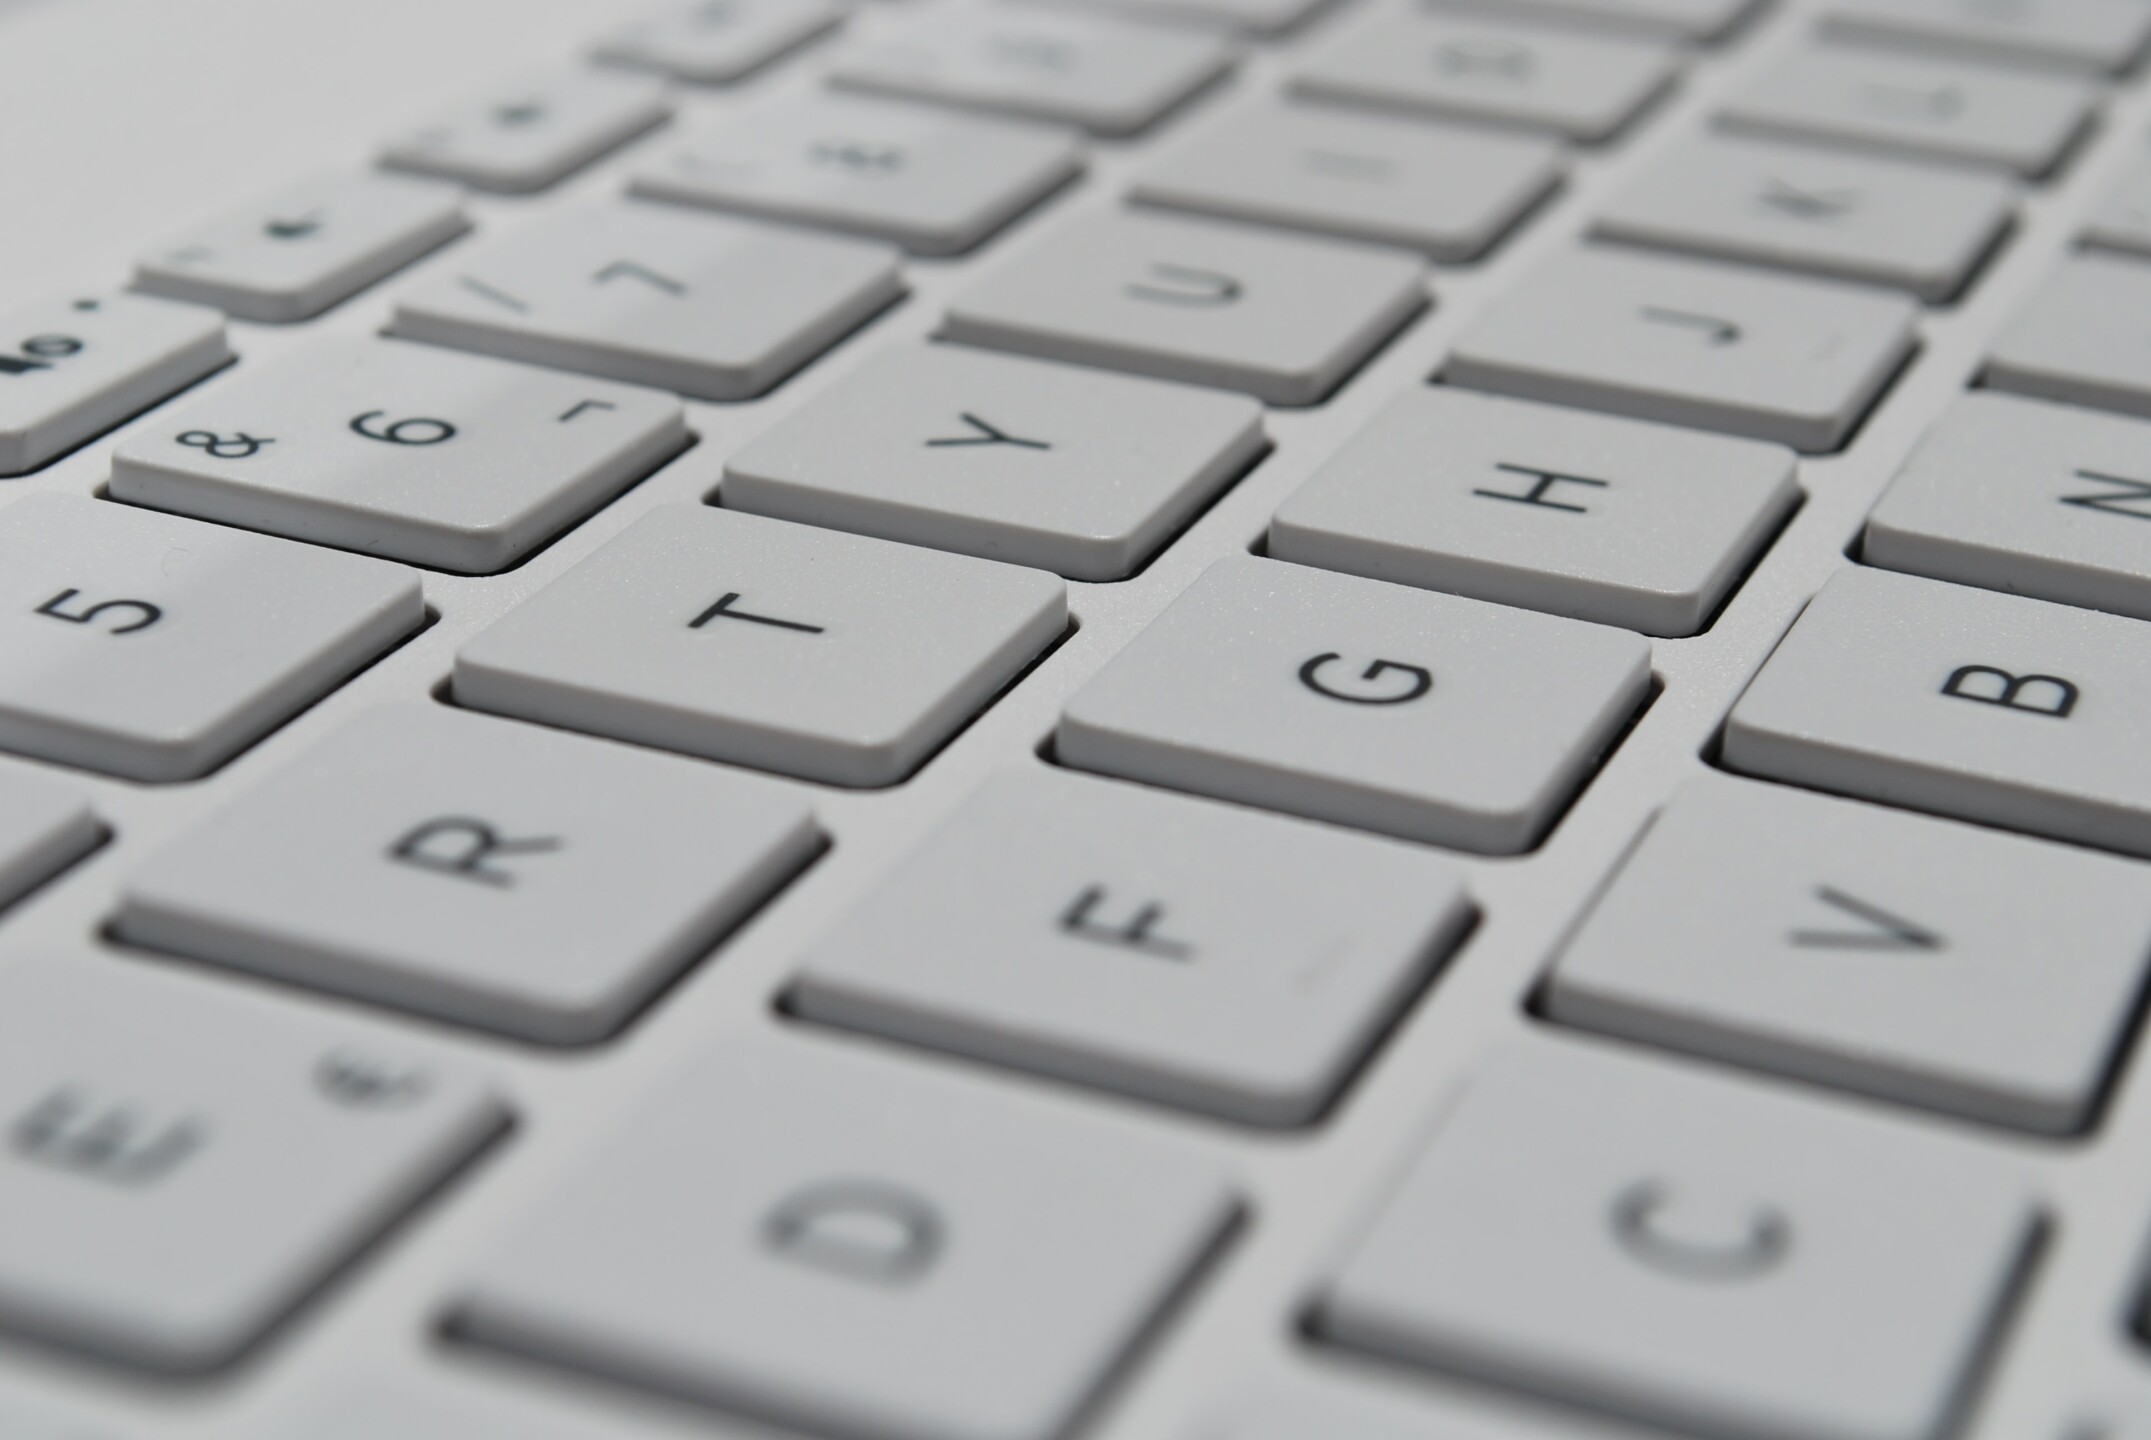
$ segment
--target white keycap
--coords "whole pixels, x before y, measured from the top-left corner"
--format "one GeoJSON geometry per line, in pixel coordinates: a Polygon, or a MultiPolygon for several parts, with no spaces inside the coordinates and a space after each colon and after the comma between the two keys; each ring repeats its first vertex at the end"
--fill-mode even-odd
{"type": "Polygon", "coordinates": [[[105,835],[83,791],[25,765],[0,764],[0,907],[14,902],[96,847],[105,835]]]}
{"type": "Polygon", "coordinates": [[[997,775],[895,869],[867,899],[808,949],[789,1006],[804,1016],[1256,1124],[1282,1126],[1311,1122],[1338,1092],[1371,1044],[1452,947],[1469,915],[1460,872],[1403,846],[1063,774],[1028,771],[997,775]]]}
{"type": "Polygon", "coordinates": [[[1222,39],[1201,32],[1142,26],[986,2],[931,11],[867,40],[856,40],[837,60],[830,80],[839,87],[1071,124],[1102,136],[1135,135],[1225,73],[1234,54],[1222,39]]]}
{"type": "Polygon", "coordinates": [[[1559,256],[1499,299],[1458,338],[1443,373],[1450,382],[1559,404],[1616,411],[1649,420],[1728,431],[1813,452],[1838,447],[1888,384],[1913,348],[1918,307],[1911,299],[1833,282],[1767,275],[1742,268],[1597,249],[1579,249],[1559,256]]]}
{"type": "Polygon", "coordinates": [[[374,709],[134,869],[116,923],[123,940],[547,1043],[587,1043],[609,1034],[811,858],[819,841],[805,801],[765,782],[681,760],[425,704],[374,709]]]}
{"type": "Polygon", "coordinates": [[[1700,630],[1798,501],[1794,457],[1781,447],[1427,386],[1399,396],[1284,503],[1273,518],[1267,552],[1274,558],[1664,635],[1690,635],[1700,630]]]}
{"type": "Polygon", "coordinates": [[[390,331],[406,337],[718,400],[744,399],[767,390],[903,294],[896,253],[881,246],[646,204],[611,204],[562,213],[492,246],[400,298],[390,331]]]}
{"type": "Polygon", "coordinates": [[[1829,39],[1990,62],[2022,64],[2095,74],[2119,74],[2132,68],[2151,45],[2151,13],[2134,0],[1832,0],[1820,18],[1819,31],[1829,39]]]}
{"type": "Polygon", "coordinates": [[[1845,569],[1831,577],[1732,710],[1724,738],[1724,759],[1734,769],[1822,789],[2151,856],[2151,761],[2141,741],[2141,717],[2151,706],[2151,679],[2142,662],[2151,629],[2139,621],[1877,570],[1845,569]]]}
{"type": "Polygon", "coordinates": [[[1516,18],[1535,17],[1644,35],[1661,40],[1705,43],[1721,39],[1767,4],[1769,0],[1425,0],[1429,3],[1470,13],[1516,18]]]}
{"type": "Polygon", "coordinates": [[[418,575],[401,567],[107,502],[56,493],[25,496],[0,511],[0,748],[144,781],[181,781],[210,771],[422,625],[425,613],[418,575]]]}
{"type": "Polygon", "coordinates": [[[1073,363],[1129,370],[1166,379],[1244,391],[1275,405],[1305,405],[1320,401],[1427,303],[1425,263],[1409,253],[1321,239],[1281,236],[1211,222],[1103,212],[1053,231],[970,283],[951,303],[941,332],[948,338],[1073,363]]]}
{"type": "Polygon", "coordinates": [[[657,509],[464,646],[455,660],[456,700],[478,708],[843,785],[882,786],[904,777],[1066,628],[1065,583],[1041,572],[683,503],[657,509]]]}
{"type": "Polygon", "coordinates": [[[1401,4],[1374,11],[1317,44],[1293,70],[1289,87],[1297,94],[1332,101],[1546,131],[1580,142],[1605,141],[1668,91],[1679,70],[1675,52],[1659,44],[1519,27],[1401,4]]]}
{"type": "Polygon", "coordinates": [[[1974,392],[1957,400],[1906,463],[1869,517],[1861,557],[1872,565],[2151,620],[2151,522],[2151,424],[1992,392],[1974,392]]]}
{"type": "Polygon", "coordinates": [[[927,345],[885,350],[732,457],[726,466],[721,502],[729,508],[1051,570],[1073,579],[1107,581],[1130,575],[1266,447],[1260,407],[1244,397],[948,346],[927,345]]]}
{"type": "Polygon", "coordinates": [[[1513,1047],[1482,1068],[1320,1305],[1322,1333],[1351,1347],[1514,1384],[1695,1433],[1900,1440],[1938,1436],[1970,1385],[1984,1342],[2003,1318],[2035,1229],[2031,1202],[2011,1165],[1951,1137],[1632,1058],[1541,1042],[1513,1047]]]}
{"type": "Polygon", "coordinates": [[[1837,49],[1802,49],[1789,52],[1733,89],[1718,122],[1725,127],[1747,132],[2003,169],[2028,178],[2041,178],[2055,169],[2091,124],[2098,91],[2082,80],[1837,49]]]}
{"type": "Polygon", "coordinates": [[[263,322],[290,322],[316,315],[388,276],[470,228],[458,191],[435,183],[381,174],[326,174],[283,189],[257,203],[203,225],[137,262],[135,288],[217,307],[236,317],[263,322]]]}
{"type": "Polygon", "coordinates": [[[499,85],[480,97],[442,112],[386,147],[380,162],[389,168],[454,180],[484,191],[526,193],[545,189],[664,121],[671,112],[662,81],[614,72],[572,69],[531,73],[499,85]]]}
{"type": "Polygon", "coordinates": [[[1639,637],[1609,628],[1237,555],[1215,563],[1070,701],[1057,734],[1057,758],[1071,766],[1474,851],[1512,854],[1535,845],[1642,699],[1649,684],[1649,645],[1639,637]]]}
{"type": "Polygon", "coordinates": [[[2085,246],[2151,257],[2151,154],[2138,153],[2111,183],[2100,205],[2093,213],[2081,238],[2085,246]]]}
{"type": "Polygon", "coordinates": [[[1281,104],[1241,110],[1137,177],[1130,194],[1139,203],[1412,248],[1440,261],[1461,262],[1483,254],[1560,184],[1564,169],[1558,145],[1551,141],[1454,127],[1435,130],[1423,121],[1281,104]]]}
{"type": "Polygon", "coordinates": [[[0,477],[32,471],[224,365],[231,357],[221,315],[203,308],[129,294],[100,292],[56,298],[15,309],[0,319],[0,477]]]}
{"type": "Polygon", "coordinates": [[[832,0],[677,0],[616,31],[593,47],[594,57],[607,63],[656,72],[684,83],[727,84],[738,81],[836,28],[845,19],[846,11],[832,0]]]}
{"type": "Polygon", "coordinates": [[[1997,1124],[2063,1134],[2089,1123],[2135,1011],[2151,941],[2151,878],[2140,864],[1794,790],[1710,776],[1689,783],[1656,818],[1565,951],[1544,994],[1547,1014],[1560,1021],[1997,1124]]]}
{"type": "Polygon", "coordinates": [[[353,336],[324,340],[136,430],[115,454],[110,492],[121,500],[466,574],[498,571],[579,519],[688,443],[681,407],[673,397],[425,347],[353,336]],[[231,442],[240,434],[260,442],[257,449],[231,442]]]}
{"type": "Polygon", "coordinates": [[[450,1324],[473,1342],[804,1429],[886,1439],[1043,1440],[1060,1434],[1221,1236],[1236,1206],[1220,1175],[1185,1149],[1039,1108],[976,1083],[835,1046],[728,1035],[548,1201],[487,1263],[450,1324]]]}
{"type": "Polygon", "coordinates": [[[1695,136],[1615,197],[1594,220],[1595,234],[1633,244],[1765,265],[1907,290],[1930,302],[1946,301],[1961,291],[2009,229],[2016,209],[2016,188],[2002,177],[1731,137],[1695,136]]]}
{"type": "Polygon", "coordinates": [[[891,241],[917,254],[948,255],[968,250],[1080,173],[1083,153],[1074,136],[1058,129],[955,115],[939,110],[857,97],[810,93],[786,97],[746,110],[636,172],[630,188],[637,195],[851,232],[891,241]]]}
{"type": "Polygon", "coordinates": [[[2062,259],[1994,340],[1985,372],[1986,383],[1996,389],[2151,417],[2151,268],[2134,259],[2083,253],[2062,259]]]}
{"type": "Polygon", "coordinates": [[[1209,26],[1256,38],[1275,37],[1298,26],[1326,8],[1332,0],[1036,0],[1045,4],[1064,4],[1074,8],[1089,9],[1162,24],[1184,24],[1209,26]]]}
{"type": "Polygon", "coordinates": [[[0,1434],[12,1440],[122,1440],[121,1432],[105,1428],[104,1424],[40,1407],[32,1408],[13,1398],[0,1400],[0,1434]]]}
{"type": "Polygon", "coordinates": [[[482,1083],[410,1045],[380,1041],[344,1021],[186,976],[83,954],[14,956],[0,981],[0,1110],[10,1135],[0,1170],[0,1326],[158,1372],[212,1370],[236,1358],[326,1278],[444,1180],[501,1129],[506,1115],[482,1083]]]}

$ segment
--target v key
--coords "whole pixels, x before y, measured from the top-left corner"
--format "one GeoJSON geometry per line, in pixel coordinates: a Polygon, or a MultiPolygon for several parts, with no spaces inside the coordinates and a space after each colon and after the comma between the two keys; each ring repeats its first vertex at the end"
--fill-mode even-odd
{"type": "Polygon", "coordinates": [[[1863,923],[1862,928],[1839,930],[1795,930],[1788,936],[1794,947],[1875,951],[1938,951],[1947,947],[1947,938],[1888,911],[1823,884],[1813,892],[1823,902],[1863,923]]]}

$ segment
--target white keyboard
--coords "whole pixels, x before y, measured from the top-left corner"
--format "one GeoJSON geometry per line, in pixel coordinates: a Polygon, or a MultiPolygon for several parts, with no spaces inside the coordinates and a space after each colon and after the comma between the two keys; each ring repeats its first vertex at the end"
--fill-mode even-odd
{"type": "Polygon", "coordinates": [[[0,1267],[0,1440],[2140,1440],[2151,1435],[2151,1092],[2135,1061],[2151,941],[2151,0],[684,0],[650,11],[600,0],[0,0],[0,1267]]]}

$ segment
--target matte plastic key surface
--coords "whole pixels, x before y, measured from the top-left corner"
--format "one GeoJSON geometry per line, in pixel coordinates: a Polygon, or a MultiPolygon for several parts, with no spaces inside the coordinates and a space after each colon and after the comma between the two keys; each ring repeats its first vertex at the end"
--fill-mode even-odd
{"type": "Polygon", "coordinates": [[[388,145],[380,160],[388,168],[457,181],[488,192],[527,193],[545,189],[669,118],[671,107],[661,82],[646,77],[594,70],[570,69],[523,74],[477,98],[442,112],[388,145]]]}
{"type": "Polygon", "coordinates": [[[32,471],[221,367],[232,358],[221,314],[201,307],[132,294],[88,291],[43,300],[8,312],[0,321],[0,477],[32,471]]]}
{"type": "Polygon", "coordinates": [[[1195,25],[1212,27],[1256,38],[1273,38],[1295,29],[1328,8],[1335,0],[1034,0],[1040,4],[1061,5],[1166,25],[1195,25]]]}
{"type": "Polygon", "coordinates": [[[848,12],[833,0],[674,0],[598,41],[591,54],[601,62],[654,72],[685,83],[728,84],[741,80],[842,25],[848,12]]]}
{"type": "Polygon", "coordinates": [[[2151,46],[2151,14],[2133,0],[1831,0],[1820,17],[1820,33],[1831,40],[2002,64],[2013,64],[2100,75],[2118,75],[2132,68],[2151,46]]]}
{"type": "Polygon", "coordinates": [[[2151,256],[2151,154],[2140,151],[2110,183],[2101,203],[2092,211],[2080,241],[2092,249],[2116,251],[2137,256],[2151,256]]]}
{"type": "Polygon", "coordinates": [[[1664,40],[1708,44],[1727,37],[1768,4],[1770,0],[1426,0],[1433,4],[1465,12],[1510,18],[1528,17],[1591,26],[1664,40]]]}
{"type": "Polygon", "coordinates": [[[85,794],[75,786],[27,765],[0,764],[0,907],[12,903],[96,847],[105,834],[85,794]]]}
{"type": "Polygon", "coordinates": [[[2062,258],[1994,339],[1985,371],[1985,382],[1994,388],[2080,405],[2151,417],[2151,266],[2122,256],[2087,253],[2062,258]]]}

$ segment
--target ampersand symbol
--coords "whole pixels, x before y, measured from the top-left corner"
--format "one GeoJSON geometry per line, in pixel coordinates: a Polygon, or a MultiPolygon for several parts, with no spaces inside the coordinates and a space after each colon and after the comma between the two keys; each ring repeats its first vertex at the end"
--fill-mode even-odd
{"type": "Polygon", "coordinates": [[[224,437],[209,431],[196,430],[183,433],[176,437],[177,443],[185,447],[202,449],[213,458],[240,459],[252,457],[267,445],[274,443],[273,437],[254,437],[242,431],[230,437],[224,437]]]}

